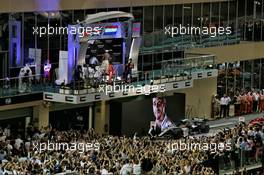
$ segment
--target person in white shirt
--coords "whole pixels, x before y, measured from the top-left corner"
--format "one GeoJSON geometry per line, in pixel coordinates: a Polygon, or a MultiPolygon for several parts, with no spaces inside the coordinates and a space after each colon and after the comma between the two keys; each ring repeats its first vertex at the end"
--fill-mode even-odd
{"type": "Polygon", "coordinates": [[[20,149],[21,143],[23,143],[23,140],[21,140],[20,135],[19,135],[17,139],[15,141],[15,147],[18,151],[19,147],[20,149]]]}
{"type": "Polygon", "coordinates": [[[162,97],[156,97],[152,99],[153,112],[155,117],[155,121],[156,127],[160,128],[161,130],[161,132],[170,127],[174,125],[172,121],[171,121],[167,115],[165,110],[166,108],[166,99],[162,97]]]}
{"type": "MultiPolygon", "coordinates": [[[[0,164],[0,175],[4,175],[4,173],[0,164]]],[[[1,163],[1,162],[0,161],[0,163],[1,163]]]]}
{"type": "Polygon", "coordinates": [[[0,142],[5,142],[6,138],[5,134],[4,136],[3,133],[0,133],[0,142]]]}
{"type": "Polygon", "coordinates": [[[141,165],[137,159],[135,161],[134,159],[133,168],[133,175],[140,175],[141,173],[141,165]]]}
{"type": "Polygon", "coordinates": [[[125,163],[122,167],[120,171],[120,175],[130,175],[132,173],[133,169],[133,168],[130,162],[128,161],[130,160],[125,160],[125,163]]]}
{"type": "Polygon", "coordinates": [[[257,112],[258,108],[258,105],[260,96],[258,92],[254,92],[253,95],[253,112],[257,112]]]}
{"type": "Polygon", "coordinates": [[[4,134],[6,137],[10,137],[10,131],[11,133],[10,129],[10,125],[8,125],[4,130],[4,134]]]}
{"type": "Polygon", "coordinates": [[[223,117],[226,117],[227,115],[227,109],[228,105],[231,100],[225,93],[224,95],[220,100],[220,119],[223,114],[223,117]]]}
{"type": "Polygon", "coordinates": [[[100,172],[101,172],[102,175],[108,175],[109,173],[105,167],[103,165],[103,167],[100,172]]]}
{"type": "Polygon", "coordinates": [[[6,146],[7,144],[6,148],[7,146],[7,151],[10,152],[13,150],[13,146],[10,144],[10,140],[6,140],[6,146]]]}
{"type": "Polygon", "coordinates": [[[228,96],[226,97],[227,103],[226,116],[229,117],[229,112],[231,100],[232,99],[228,96]]]}

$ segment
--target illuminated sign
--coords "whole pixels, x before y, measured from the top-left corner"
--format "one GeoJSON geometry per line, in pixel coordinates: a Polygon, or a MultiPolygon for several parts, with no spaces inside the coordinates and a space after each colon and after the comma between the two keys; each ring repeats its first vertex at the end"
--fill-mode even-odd
{"type": "Polygon", "coordinates": [[[104,30],[104,35],[115,35],[118,30],[118,26],[106,26],[104,30]]]}
{"type": "Polygon", "coordinates": [[[124,32],[122,30],[122,23],[120,22],[114,22],[112,23],[104,23],[90,24],[86,26],[84,26],[85,30],[84,34],[82,37],[80,34],[81,39],[89,37],[89,40],[100,39],[120,38],[121,38],[124,36],[124,32]]]}
{"type": "Polygon", "coordinates": [[[132,37],[140,37],[141,23],[139,22],[135,23],[133,23],[132,30],[132,37]]]}
{"type": "Polygon", "coordinates": [[[51,68],[51,64],[47,63],[44,65],[44,70],[45,72],[49,72],[51,68]]]}

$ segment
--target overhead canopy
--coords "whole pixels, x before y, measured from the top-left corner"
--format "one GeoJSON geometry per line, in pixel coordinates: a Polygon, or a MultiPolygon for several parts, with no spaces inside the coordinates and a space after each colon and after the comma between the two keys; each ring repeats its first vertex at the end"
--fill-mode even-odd
{"type": "Polygon", "coordinates": [[[120,11],[111,11],[109,12],[102,12],[94,14],[87,15],[85,19],[82,23],[89,24],[98,22],[110,19],[117,18],[128,18],[133,20],[134,18],[134,16],[130,13],[128,13],[120,11]]]}

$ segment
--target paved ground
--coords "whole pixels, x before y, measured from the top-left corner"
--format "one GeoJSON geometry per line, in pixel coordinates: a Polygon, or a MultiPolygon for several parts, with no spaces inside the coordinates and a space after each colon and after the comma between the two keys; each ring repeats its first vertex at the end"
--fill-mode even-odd
{"type": "Polygon", "coordinates": [[[264,113],[256,113],[252,114],[240,116],[232,117],[218,119],[216,120],[208,121],[208,123],[210,126],[210,128],[214,128],[214,129],[218,128],[229,127],[234,127],[235,125],[235,124],[239,123],[239,119],[242,118],[244,118],[244,121],[247,123],[253,119],[260,117],[263,117],[264,115],[264,113]]]}
{"type": "Polygon", "coordinates": [[[214,135],[220,131],[222,129],[227,127],[231,128],[233,127],[240,122],[239,119],[240,117],[244,117],[244,121],[247,123],[253,119],[264,116],[264,113],[256,113],[252,114],[240,116],[232,117],[218,119],[206,122],[210,125],[210,132],[206,134],[197,134],[194,136],[202,136],[204,135],[209,136],[214,135]]]}

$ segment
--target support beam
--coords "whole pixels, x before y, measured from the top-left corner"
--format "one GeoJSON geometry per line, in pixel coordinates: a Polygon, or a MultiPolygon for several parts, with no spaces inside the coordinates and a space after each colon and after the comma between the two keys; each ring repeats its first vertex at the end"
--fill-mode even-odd
{"type": "Polygon", "coordinates": [[[35,126],[39,129],[41,129],[41,128],[49,126],[49,107],[45,107],[44,105],[37,105],[39,106],[34,106],[33,109],[33,121],[35,122],[35,126]]]}
{"type": "Polygon", "coordinates": [[[95,121],[94,125],[95,132],[101,135],[104,135],[109,133],[109,104],[105,101],[101,101],[97,103],[96,102],[95,109],[96,113],[95,114],[95,121]]]}
{"type": "Polygon", "coordinates": [[[89,110],[88,123],[88,129],[91,129],[93,126],[93,110],[92,106],[89,106],[89,110]]]}

